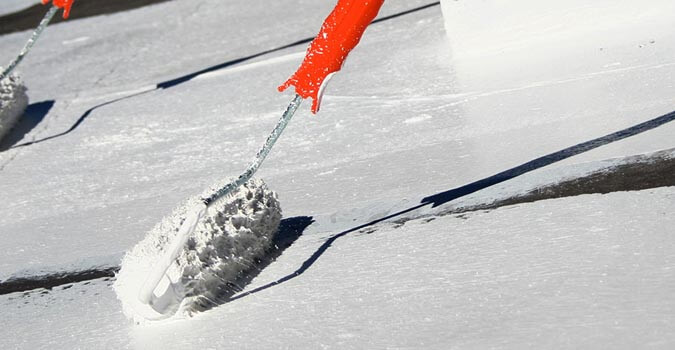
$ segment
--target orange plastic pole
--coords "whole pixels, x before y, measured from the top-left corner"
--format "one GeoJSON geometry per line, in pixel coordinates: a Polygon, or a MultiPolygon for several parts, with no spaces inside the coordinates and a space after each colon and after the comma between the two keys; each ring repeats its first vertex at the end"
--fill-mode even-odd
{"type": "Polygon", "coordinates": [[[297,94],[304,98],[313,98],[312,113],[316,113],[319,109],[324,86],[330,75],[340,70],[344,61],[350,52],[359,42],[364,31],[376,16],[385,0],[339,0],[336,6],[324,22],[317,36],[310,44],[302,64],[294,74],[283,84],[277,88],[280,92],[293,85],[297,94]]]}
{"type": "MultiPolygon", "coordinates": [[[[64,9],[63,18],[66,19],[69,17],[70,11],[74,0],[53,0],[53,6],[64,9]]],[[[51,0],[42,0],[42,4],[47,4],[51,0]]]]}

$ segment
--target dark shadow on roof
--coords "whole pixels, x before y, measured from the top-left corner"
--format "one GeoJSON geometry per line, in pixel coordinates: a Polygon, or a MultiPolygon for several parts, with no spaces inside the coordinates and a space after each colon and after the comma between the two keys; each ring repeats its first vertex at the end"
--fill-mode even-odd
{"type": "Polygon", "coordinates": [[[0,152],[8,150],[18,143],[45,118],[53,106],[55,102],[54,100],[49,100],[31,104],[27,107],[22,116],[17,123],[4,138],[0,141],[0,152]]]}

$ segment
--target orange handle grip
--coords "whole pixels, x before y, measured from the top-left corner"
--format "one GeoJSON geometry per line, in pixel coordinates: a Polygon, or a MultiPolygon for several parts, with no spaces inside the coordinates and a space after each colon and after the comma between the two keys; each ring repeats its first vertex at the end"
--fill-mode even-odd
{"type": "MultiPolygon", "coordinates": [[[[67,19],[70,13],[71,8],[74,1],[75,0],[53,0],[53,6],[64,9],[63,18],[67,19]]],[[[47,4],[51,0],[42,0],[42,4],[47,4]]]]}
{"type": "Polygon", "coordinates": [[[328,76],[340,70],[344,61],[350,52],[359,42],[364,31],[379,12],[384,0],[338,0],[337,5],[323,23],[320,31],[316,37],[310,44],[302,64],[294,74],[283,84],[277,90],[283,91],[290,86],[294,86],[297,94],[304,98],[313,98],[312,113],[316,113],[319,109],[322,92],[328,76]]]}

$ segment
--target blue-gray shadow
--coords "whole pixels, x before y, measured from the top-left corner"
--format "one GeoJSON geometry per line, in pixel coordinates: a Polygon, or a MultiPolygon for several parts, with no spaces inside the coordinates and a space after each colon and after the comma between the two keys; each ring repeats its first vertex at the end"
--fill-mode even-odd
{"type": "Polygon", "coordinates": [[[32,141],[26,142],[12,146],[11,148],[15,148],[24,147],[40,143],[64,136],[72,132],[76,129],[97,109],[123,100],[128,99],[148,93],[154,91],[153,89],[135,93],[130,95],[105,102],[90,108],[81,115],[71,127],[63,132],[40,139],[32,141]]]}
{"type": "Polygon", "coordinates": [[[442,192],[426,197],[417,205],[376,220],[363,224],[336,234],[323,243],[296,271],[277,280],[247,292],[236,295],[230,298],[230,302],[262,291],[300,276],[312,266],[332,245],[336,240],[349,234],[377,224],[386,221],[390,220],[428,205],[435,207],[452,201],[511,179],[571,157],[597,148],[618,141],[652,130],[675,120],[675,111],[662,116],[604,136],[566,148],[522,164],[494,175],[457,188],[442,192]]]}
{"type": "Polygon", "coordinates": [[[304,230],[311,225],[314,221],[312,217],[304,216],[288,218],[282,220],[277,231],[272,239],[272,248],[266,252],[264,256],[254,261],[249,261],[247,270],[241,272],[235,281],[229,281],[225,284],[221,285],[217,293],[213,298],[200,300],[200,307],[199,311],[204,311],[223,304],[229,302],[234,294],[241,292],[244,288],[268,266],[272,263],[303,234],[304,230]]]}
{"type": "Polygon", "coordinates": [[[0,152],[8,150],[18,143],[32,130],[39,124],[42,122],[53,106],[55,102],[54,100],[48,100],[31,104],[27,107],[22,116],[17,123],[3,139],[0,143],[0,152]]]}
{"type": "Polygon", "coordinates": [[[552,164],[571,157],[626,138],[640,134],[658,127],[675,120],[675,111],[659,117],[613,133],[546,155],[489,177],[460,187],[426,197],[422,201],[423,204],[432,204],[433,208],[456,199],[514,178],[535,170],[552,164]]]}

